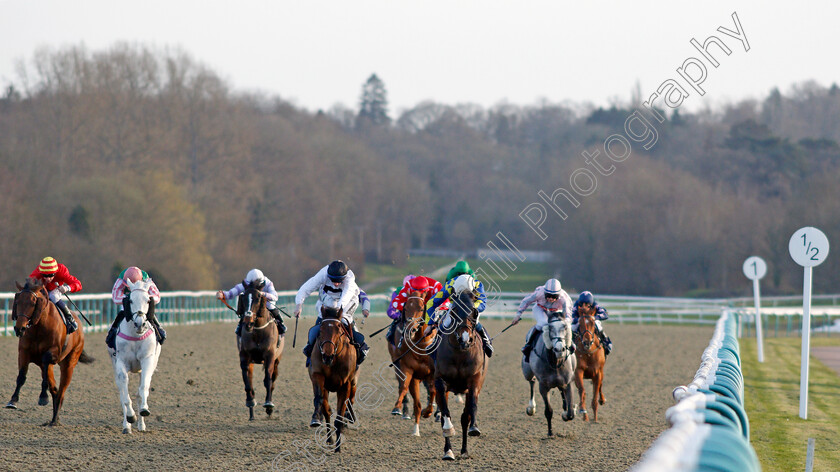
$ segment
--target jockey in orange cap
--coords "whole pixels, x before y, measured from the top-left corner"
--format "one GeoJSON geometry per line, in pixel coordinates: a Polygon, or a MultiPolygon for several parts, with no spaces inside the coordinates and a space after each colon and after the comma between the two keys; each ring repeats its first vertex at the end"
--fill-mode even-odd
{"type": "Polygon", "coordinates": [[[78,327],[74,318],[70,312],[61,296],[66,293],[73,293],[82,290],[82,284],[77,278],[70,274],[66,266],[58,263],[53,257],[45,257],[40,262],[37,268],[31,273],[29,277],[35,279],[40,280],[49,293],[49,298],[59,309],[63,315],[68,334],[74,332],[78,327]]]}

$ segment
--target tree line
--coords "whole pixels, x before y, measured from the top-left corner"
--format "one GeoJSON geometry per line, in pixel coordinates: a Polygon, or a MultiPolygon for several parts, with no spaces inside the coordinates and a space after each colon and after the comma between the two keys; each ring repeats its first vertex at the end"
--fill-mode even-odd
{"type": "MultiPolygon", "coordinates": [[[[162,289],[212,289],[233,284],[251,267],[261,267],[279,287],[293,288],[334,257],[344,258],[363,279],[365,262],[403,264],[408,248],[476,249],[502,232],[521,249],[550,250],[557,256],[554,264],[564,286],[606,293],[665,295],[730,295],[747,293],[740,263],[749,255],[762,255],[770,265],[767,293],[790,293],[801,287],[800,275],[787,253],[787,239],[799,226],[816,225],[830,236],[840,234],[840,146],[840,89],[802,83],[785,95],[773,89],[763,101],[743,101],[696,113],[674,112],[658,128],[660,141],[649,152],[639,148],[563,219],[548,221],[549,238],[543,242],[518,215],[538,192],[562,185],[581,164],[581,152],[596,149],[606,137],[622,128],[635,103],[599,108],[583,104],[498,105],[491,108],[425,102],[391,117],[384,80],[374,75],[362,86],[357,110],[340,106],[312,113],[276,97],[233,90],[217,74],[184,52],[120,44],[102,52],[78,47],[36,52],[0,99],[0,257],[0,291],[10,291],[47,254],[68,265],[91,292],[108,290],[115,275],[127,265],[138,265],[151,272],[162,289]]],[[[815,291],[836,291],[840,258],[829,257],[815,278],[815,291]]]]}

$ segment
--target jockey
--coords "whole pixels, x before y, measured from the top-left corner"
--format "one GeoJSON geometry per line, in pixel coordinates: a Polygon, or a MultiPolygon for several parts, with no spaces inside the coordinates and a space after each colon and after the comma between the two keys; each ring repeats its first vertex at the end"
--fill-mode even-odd
{"type": "MultiPolygon", "coordinates": [[[[281,317],[280,309],[276,305],[278,298],[273,282],[265,276],[261,270],[254,268],[247,273],[245,279],[227,291],[219,290],[216,294],[216,298],[220,300],[232,299],[244,292],[247,286],[254,285],[265,296],[267,303],[267,309],[274,319],[278,329],[278,334],[282,336],[286,332],[286,328],[281,317]]],[[[241,337],[242,322],[241,318],[235,331],[236,337],[241,337]]]]}
{"type": "Polygon", "coordinates": [[[399,310],[396,309],[395,301],[402,289],[412,278],[417,276],[410,274],[404,277],[404,279],[401,287],[394,290],[392,294],[390,303],[386,312],[387,316],[393,320],[397,320],[401,318],[401,314],[399,310]]]}
{"type": "Polygon", "coordinates": [[[549,313],[555,313],[560,312],[566,324],[565,335],[565,344],[570,351],[575,351],[572,342],[571,324],[572,320],[571,313],[572,300],[566,291],[562,289],[560,282],[553,278],[548,280],[544,286],[537,287],[532,293],[523,299],[512,322],[512,326],[518,324],[524,312],[529,306],[534,305],[532,312],[536,322],[527,335],[526,342],[522,349],[523,354],[527,360],[539,336],[549,321],[549,313]]]}
{"type": "Polygon", "coordinates": [[[77,278],[70,274],[66,266],[58,263],[53,257],[45,257],[40,262],[37,268],[33,270],[29,277],[40,280],[49,294],[49,298],[59,309],[63,316],[68,335],[78,329],[78,325],[61,297],[61,294],[79,292],[82,288],[82,284],[77,278]]]}
{"type": "Polygon", "coordinates": [[[602,326],[601,321],[608,319],[608,314],[606,310],[595,302],[593,293],[584,290],[579,296],[575,303],[572,313],[572,331],[578,334],[579,322],[579,314],[594,315],[595,320],[596,330],[602,345],[604,346],[605,355],[609,355],[613,347],[610,339],[605,333],[602,326]]]}
{"type": "MultiPolygon", "coordinates": [[[[456,272],[455,278],[447,281],[443,289],[435,294],[434,298],[427,303],[425,321],[429,326],[427,329],[426,334],[430,333],[430,328],[437,322],[435,310],[446,301],[453,297],[457,297],[465,290],[471,290],[477,295],[474,306],[477,310],[479,314],[484,311],[486,304],[486,296],[483,285],[480,281],[474,279],[473,274],[466,261],[459,261],[450,273],[456,272]],[[456,273],[463,269],[463,273],[456,273]]],[[[486,331],[483,327],[480,322],[476,322],[476,331],[482,339],[485,355],[491,358],[494,351],[489,337],[486,331]]]]}
{"type": "Polygon", "coordinates": [[[402,325],[405,321],[404,312],[404,306],[410,292],[415,291],[419,291],[423,293],[423,306],[425,307],[428,303],[436,294],[442,290],[442,284],[438,281],[429,277],[408,275],[405,280],[402,289],[393,296],[391,304],[389,307],[389,314],[395,321],[390,327],[386,337],[390,344],[396,345],[394,338],[395,328],[398,323],[402,325]],[[391,316],[391,309],[395,312],[397,316],[391,316]]]}
{"type": "MultiPolygon", "coordinates": [[[[342,260],[336,260],[323,268],[301,286],[295,298],[296,306],[294,316],[299,319],[304,301],[312,292],[317,291],[319,295],[319,299],[315,306],[318,313],[315,325],[309,330],[307,345],[302,349],[307,359],[306,365],[309,366],[312,349],[320,332],[320,325],[321,321],[320,310],[325,301],[338,301],[338,305],[343,309],[341,322],[352,328],[354,343],[357,349],[357,365],[361,364],[365,359],[369,349],[362,334],[356,331],[353,316],[359,305],[361,291],[355,281],[355,275],[342,260]]],[[[369,309],[362,312],[365,317],[369,316],[369,309]]]]}
{"type": "MultiPolygon", "coordinates": [[[[160,293],[158,288],[148,274],[137,267],[133,266],[122,271],[116,280],[112,289],[112,299],[115,304],[124,308],[119,311],[106,336],[106,345],[115,350],[115,341],[118,331],[120,322],[125,318],[125,314],[130,312],[127,305],[131,302],[126,297],[128,290],[127,281],[134,283],[142,280],[150,284],[148,291],[150,297],[150,301],[156,305],[160,303],[160,293]]],[[[155,332],[158,343],[162,345],[166,338],[166,333],[156,318],[152,309],[150,309],[147,318],[153,327],[155,332]]]]}

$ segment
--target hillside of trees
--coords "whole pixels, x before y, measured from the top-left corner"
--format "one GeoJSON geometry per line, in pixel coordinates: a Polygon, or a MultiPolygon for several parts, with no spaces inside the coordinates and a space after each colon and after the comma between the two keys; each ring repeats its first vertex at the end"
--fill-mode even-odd
{"type": "MultiPolygon", "coordinates": [[[[802,272],[788,256],[788,238],[800,226],[819,226],[833,242],[840,231],[840,88],[801,83],[785,94],[773,89],[763,101],[745,101],[698,113],[673,112],[658,126],[659,140],[648,152],[639,147],[608,176],[599,176],[597,191],[567,210],[567,220],[548,214],[543,241],[520,219],[520,212],[542,191],[568,186],[571,172],[585,165],[581,152],[598,150],[607,136],[623,130],[625,119],[640,105],[629,103],[605,109],[579,104],[498,105],[491,108],[423,102],[396,115],[388,108],[385,82],[374,75],[363,85],[356,109],[339,106],[315,113],[294,107],[280,98],[234,91],[214,72],[183,52],[159,51],[136,45],[117,45],[106,51],[89,51],[81,47],[36,52],[0,99],[0,291],[11,291],[47,254],[56,257],[82,279],[87,292],[109,290],[116,272],[133,263],[150,271],[162,289],[215,289],[236,283],[250,267],[259,266],[282,288],[296,288],[307,276],[336,256],[347,260],[362,279],[366,262],[402,264],[409,248],[476,249],[502,232],[521,249],[552,250],[564,286],[606,293],[665,295],[741,295],[750,288],[740,269],[747,255],[762,255],[770,266],[764,293],[791,293],[801,289],[802,272]]],[[[838,292],[840,257],[831,257],[815,271],[815,292],[838,292]]]]}

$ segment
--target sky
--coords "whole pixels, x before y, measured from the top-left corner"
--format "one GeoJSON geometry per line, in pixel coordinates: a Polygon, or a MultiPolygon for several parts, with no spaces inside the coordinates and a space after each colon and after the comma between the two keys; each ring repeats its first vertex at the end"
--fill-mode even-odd
{"type": "Polygon", "coordinates": [[[604,2],[466,0],[240,1],[233,2],[168,0],[118,1],[114,0],[46,1],[0,0],[0,87],[18,82],[17,63],[31,60],[36,49],[84,45],[90,51],[106,50],[120,40],[157,48],[178,47],[216,72],[236,91],[273,94],[307,110],[328,109],[337,104],[357,109],[362,83],[374,72],[385,82],[392,113],[411,108],[425,100],[452,105],[468,103],[489,107],[502,103],[532,105],[542,102],[606,105],[628,102],[634,88],[645,98],[667,79],[679,80],[677,70],[687,59],[701,55],[689,42],[693,38],[703,43],[710,34],[718,37],[733,51],[728,57],[711,46],[720,66],[708,69],[702,88],[706,94],[691,93],[683,105],[690,110],[714,107],[747,98],[762,100],[774,86],[787,94],[793,85],[812,79],[824,87],[840,80],[840,65],[833,48],[840,44],[840,2],[779,2],[743,1],[673,2],[644,0],[604,2]],[[721,26],[735,31],[732,13],[736,12],[750,47],[746,52],[742,42],[716,31],[721,26]]]}

